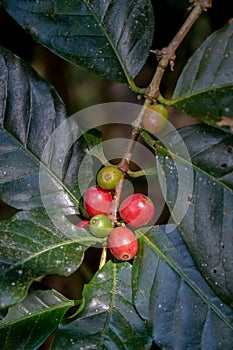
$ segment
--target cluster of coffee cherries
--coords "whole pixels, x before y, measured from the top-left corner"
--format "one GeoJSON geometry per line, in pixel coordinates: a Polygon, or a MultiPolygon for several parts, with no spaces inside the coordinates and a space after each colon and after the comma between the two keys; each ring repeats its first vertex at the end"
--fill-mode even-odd
{"type": "Polygon", "coordinates": [[[132,229],[144,226],[150,222],[154,215],[155,210],[154,205],[150,198],[143,194],[139,193],[135,193],[125,198],[120,205],[119,210],[119,221],[113,224],[109,217],[109,215],[113,200],[112,192],[120,181],[121,177],[121,171],[116,167],[112,165],[109,165],[102,168],[97,175],[97,186],[93,186],[89,187],[84,195],[84,206],[87,213],[90,217],[90,220],[86,220],[80,221],[77,225],[78,227],[82,227],[89,230],[92,235],[101,238],[106,238],[108,242],[108,246],[113,256],[120,261],[128,261],[136,256],[138,249],[138,241],[132,229]],[[126,224],[127,224],[131,227],[129,228],[126,224]]]}

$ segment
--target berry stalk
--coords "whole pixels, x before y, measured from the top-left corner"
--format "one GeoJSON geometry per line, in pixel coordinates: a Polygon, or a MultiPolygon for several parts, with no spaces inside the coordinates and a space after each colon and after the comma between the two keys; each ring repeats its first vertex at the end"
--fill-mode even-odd
{"type": "Polygon", "coordinates": [[[129,165],[132,154],[133,153],[134,143],[137,139],[139,135],[140,131],[140,129],[136,127],[133,127],[130,139],[129,139],[127,147],[123,156],[119,164],[118,163],[118,168],[121,172],[121,176],[120,180],[116,186],[112,203],[110,208],[109,215],[110,219],[114,225],[117,221],[117,213],[120,201],[121,194],[123,186],[124,178],[129,169],[129,165]]]}

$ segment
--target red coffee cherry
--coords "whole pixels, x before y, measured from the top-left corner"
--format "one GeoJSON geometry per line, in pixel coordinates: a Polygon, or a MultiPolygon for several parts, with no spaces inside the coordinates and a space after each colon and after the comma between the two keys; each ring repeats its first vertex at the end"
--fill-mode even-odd
{"type": "Polygon", "coordinates": [[[97,182],[100,187],[104,189],[110,190],[114,189],[120,180],[121,176],[121,172],[120,171],[117,167],[113,166],[106,166],[100,170],[97,175],[97,182]]]}
{"type": "Polygon", "coordinates": [[[89,223],[89,227],[90,231],[94,236],[102,238],[106,237],[110,234],[113,229],[113,227],[111,221],[108,216],[101,214],[95,215],[97,216],[92,217],[89,223]]]}
{"type": "Polygon", "coordinates": [[[155,104],[150,106],[144,111],[142,118],[142,124],[146,131],[150,132],[151,134],[155,134],[160,132],[166,127],[167,123],[168,115],[168,111],[163,105],[159,104],[155,104]]]}
{"type": "Polygon", "coordinates": [[[89,220],[81,220],[83,221],[79,221],[76,225],[77,227],[82,228],[88,229],[89,225],[89,220]]]}
{"type": "Polygon", "coordinates": [[[130,260],[135,257],[138,251],[138,243],[137,239],[135,235],[131,230],[124,226],[119,226],[121,227],[114,228],[110,234],[108,240],[108,244],[111,252],[113,256],[117,259],[121,261],[126,261],[130,260]]]}
{"type": "Polygon", "coordinates": [[[91,186],[86,192],[84,196],[84,206],[86,210],[86,211],[91,217],[100,214],[108,214],[112,203],[112,196],[110,192],[102,189],[91,186]]]}
{"type": "Polygon", "coordinates": [[[155,208],[153,203],[150,198],[143,194],[139,193],[134,193],[136,194],[131,195],[124,200],[121,204],[120,207],[120,215],[123,220],[127,223],[133,227],[137,228],[143,226],[145,226],[153,217],[155,212],[155,208]]]}

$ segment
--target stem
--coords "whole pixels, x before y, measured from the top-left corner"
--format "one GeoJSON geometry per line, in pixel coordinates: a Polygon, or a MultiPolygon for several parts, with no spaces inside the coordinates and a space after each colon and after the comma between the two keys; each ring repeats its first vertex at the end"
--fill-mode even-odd
{"type": "MultiPolygon", "coordinates": [[[[170,63],[171,68],[173,68],[175,57],[175,52],[187,34],[202,12],[206,10],[207,8],[212,6],[212,0],[196,0],[193,5],[193,9],[180,29],[168,46],[160,51],[156,51],[159,61],[156,71],[147,91],[145,101],[138,116],[132,125],[132,132],[124,154],[117,167],[121,170],[121,179],[116,187],[112,204],[110,209],[109,216],[114,226],[117,221],[117,214],[125,175],[129,170],[129,165],[132,154],[133,153],[134,143],[137,139],[140,133],[141,119],[146,108],[150,105],[152,101],[157,99],[160,94],[159,89],[161,81],[166,69],[170,63]]],[[[99,269],[103,267],[106,261],[106,247],[104,247],[102,253],[100,261],[99,269]]]]}
{"type": "Polygon", "coordinates": [[[141,119],[146,108],[150,105],[152,101],[158,97],[159,93],[159,88],[162,78],[169,63],[173,62],[174,64],[175,53],[178,47],[181,43],[187,34],[202,12],[212,5],[212,0],[196,0],[193,5],[193,9],[180,29],[168,46],[161,51],[161,58],[153,78],[149,86],[148,91],[146,95],[147,97],[137,118],[133,123],[132,133],[127,146],[126,150],[122,159],[118,165],[118,167],[121,171],[121,179],[116,187],[114,197],[110,211],[109,216],[113,223],[116,223],[117,219],[117,213],[119,205],[121,193],[122,191],[124,178],[129,169],[129,165],[133,150],[134,145],[134,141],[138,138],[140,131],[141,119]]]}
{"type": "Polygon", "coordinates": [[[100,261],[99,266],[99,270],[105,265],[107,256],[107,248],[104,246],[102,250],[100,261]]]}
{"type": "Polygon", "coordinates": [[[121,172],[121,178],[115,189],[115,191],[113,201],[110,210],[109,217],[114,225],[117,221],[117,213],[120,201],[120,198],[123,186],[124,178],[129,169],[129,165],[132,154],[133,153],[134,143],[138,137],[140,132],[139,128],[135,126],[132,130],[131,136],[128,142],[127,147],[123,156],[118,166],[121,172]]]}
{"type": "Polygon", "coordinates": [[[193,8],[191,12],[182,26],[178,32],[170,43],[167,47],[162,49],[162,51],[157,53],[161,58],[159,61],[155,74],[150,84],[147,94],[147,98],[153,100],[157,98],[159,94],[159,89],[161,81],[166,69],[170,63],[172,68],[173,68],[175,56],[175,52],[181,43],[203,11],[212,6],[212,0],[200,0],[194,2],[193,8]]]}

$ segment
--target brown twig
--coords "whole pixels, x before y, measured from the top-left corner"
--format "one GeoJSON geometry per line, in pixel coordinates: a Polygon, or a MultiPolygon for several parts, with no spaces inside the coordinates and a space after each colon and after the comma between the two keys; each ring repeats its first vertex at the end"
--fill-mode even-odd
{"type": "Polygon", "coordinates": [[[170,63],[172,71],[174,69],[174,65],[175,55],[177,49],[181,43],[203,11],[212,6],[212,0],[198,0],[193,3],[193,8],[186,20],[175,36],[167,47],[162,49],[161,51],[156,50],[155,52],[156,56],[159,61],[156,71],[146,94],[148,99],[155,100],[159,95],[159,89],[161,81],[167,67],[170,63]]]}
{"type": "MultiPolygon", "coordinates": [[[[118,166],[121,171],[121,178],[117,186],[116,185],[113,201],[110,210],[109,216],[114,226],[117,221],[117,214],[125,175],[128,171],[131,157],[133,152],[134,144],[140,133],[141,118],[146,108],[150,105],[153,100],[156,100],[159,95],[159,89],[161,81],[167,67],[168,67],[169,63],[172,70],[174,67],[174,63],[176,50],[200,15],[203,11],[212,6],[212,0],[196,0],[193,4],[193,9],[180,29],[168,46],[160,51],[156,50],[156,56],[159,61],[156,71],[147,91],[145,101],[137,118],[133,123],[131,136],[124,154],[118,166]]],[[[104,247],[101,258],[100,269],[105,264],[106,258],[106,247],[104,247]]]]}
{"type": "Polygon", "coordinates": [[[109,217],[114,225],[117,221],[117,213],[119,205],[121,192],[122,192],[123,184],[125,175],[128,171],[129,169],[129,165],[133,150],[134,146],[134,143],[138,137],[141,130],[137,127],[133,127],[132,131],[131,136],[128,142],[127,147],[121,160],[119,164],[118,163],[118,167],[121,171],[121,178],[115,189],[115,191],[113,201],[110,210],[109,217]]]}
{"type": "Polygon", "coordinates": [[[212,6],[212,0],[196,0],[193,5],[193,9],[180,29],[168,46],[161,51],[161,57],[157,68],[153,78],[151,82],[147,93],[147,97],[143,106],[137,118],[133,124],[132,133],[127,146],[126,150],[122,159],[118,165],[118,168],[122,171],[121,179],[116,188],[114,197],[112,205],[110,211],[110,218],[114,224],[117,220],[117,213],[120,200],[120,196],[122,191],[124,178],[129,168],[129,165],[134,146],[134,142],[139,135],[140,131],[141,118],[145,110],[151,102],[158,96],[160,83],[166,69],[170,62],[173,68],[176,50],[200,15],[205,9],[212,6]]]}

